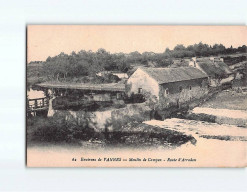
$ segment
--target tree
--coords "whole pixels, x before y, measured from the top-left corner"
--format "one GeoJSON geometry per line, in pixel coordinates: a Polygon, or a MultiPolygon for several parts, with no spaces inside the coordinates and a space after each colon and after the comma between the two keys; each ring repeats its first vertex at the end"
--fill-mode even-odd
{"type": "Polygon", "coordinates": [[[178,44],[178,45],[174,47],[174,51],[182,51],[186,49],[182,44],[178,44]]]}
{"type": "Polygon", "coordinates": [[[52,57],[49,56],[43,64],[43,69],[42,74],[47,77],[48,80],[69,80],[75,77],[78,78],[88,76],[95,76],[97,72],[106,70],[109,71],[113,71],[130,72],[131,64],[139,64],[151,66],[162,67],[166,67],[173,63],[173,58],[181,58],[197,56],[204,56],[224,54],[229,54],[239,52],[247,52],[246,44],[237,48],[234,48],[231,46],[228,48],[221,44],[215,44],[212,46],[201,42],[197,44],[191,45],[186,47],[181,44],[176,45],[173,50],[166,48],[164,53],[144,52],[141,54],[137,51],[132,52],[128,54],[120,53],[112,54],[104,49],[102,47],[95,52],[82,50],[78,52],[72,51],[70,55],[66,54],[62,52],[59,55],[52,57]]]}

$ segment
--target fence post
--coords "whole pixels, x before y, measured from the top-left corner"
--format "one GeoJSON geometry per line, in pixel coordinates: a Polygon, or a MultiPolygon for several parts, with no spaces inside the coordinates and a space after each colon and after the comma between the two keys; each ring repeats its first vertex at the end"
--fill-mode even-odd
{"type": "Polygon", "coordinates": [[[38,106],[36,98],[35,100],[35,105],[34,103],[35,106],[33,107],[37,108],[38,106]]]}

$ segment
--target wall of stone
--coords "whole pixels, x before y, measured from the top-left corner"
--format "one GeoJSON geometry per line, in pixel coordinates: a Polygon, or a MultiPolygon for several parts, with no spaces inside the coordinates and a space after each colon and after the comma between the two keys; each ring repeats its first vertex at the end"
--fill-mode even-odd
{"type": "Polygon", "coordinates": [[[117,131],[123,126],[130,122],[135,121],[139,121],[150,120],[150,115],[151,109],[143,103],[139,103],[141,104],[128,104],[126,107],[117,109],[112,109],[104,111],[89,112],[81,111],[66,111],[56,110],[54,111],[54,115],[60,115],[68,120],[73,120],[77,122],[78,124],[85,125],[85,123],[88,123],[89,127],[96,129],[94,130],[100,132],[101,132],[105,131],[106,127],[109,132],[116,131],[117,131]]]}
{"type": "Polygon", "coordinates": [[[170,104],[184,103],[185,102],[192,101],[195,99],[199,99],[207,95],[208,91],[207,82],[207,78],[205,79],[200,79],[194,80],[184,81],[173,83],[169,83],[161,85],[160,86],[160,92],[159,94],[161,103],[169,105],[170,104]],[[167,95],[164,90],[168,90],[169,92],[167,95]],[[182,91],[180,93],[180,87],[182,87],[182,91]]]}

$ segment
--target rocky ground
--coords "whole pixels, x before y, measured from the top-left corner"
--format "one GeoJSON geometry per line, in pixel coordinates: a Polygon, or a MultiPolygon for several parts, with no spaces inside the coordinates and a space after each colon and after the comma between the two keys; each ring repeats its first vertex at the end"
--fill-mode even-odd
{"type": "Polygon", "coordinates": [[[176,118],[168,119],[161,121],[154,120],[143,122],[149,125],[166,129],[172,130],[176,132],[181,132],[187,135],[191,135],[197,139],[204,138],[211,139],[215,139],[229,141],[247,141],[247,93],[241,89],[241,92],[232,89],[230,90],[226,90],[219,93],[214,97],[208,101],[190,111],[183,119],[176,118]]]}

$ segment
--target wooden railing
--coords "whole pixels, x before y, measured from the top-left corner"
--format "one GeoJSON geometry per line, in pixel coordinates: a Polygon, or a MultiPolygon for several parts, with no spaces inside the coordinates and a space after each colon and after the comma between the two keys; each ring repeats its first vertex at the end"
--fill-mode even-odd
{"type": "Polygon", "coordinates": [[[28,110],[32,112],[33,111],[43,110],[48,109],[49,105],[49,101],[48,98],[38,98],[34,99],[28,99],[27,102],[27,106],[28,110]]]}

